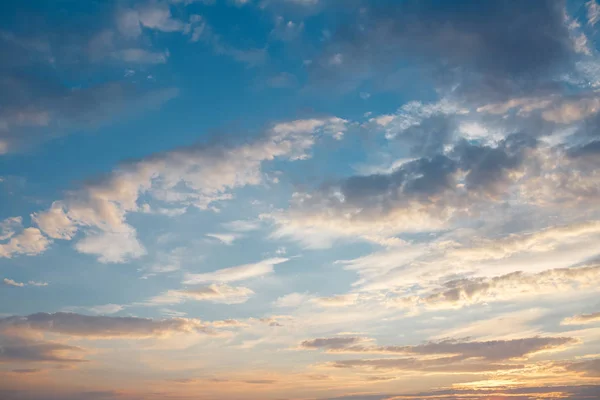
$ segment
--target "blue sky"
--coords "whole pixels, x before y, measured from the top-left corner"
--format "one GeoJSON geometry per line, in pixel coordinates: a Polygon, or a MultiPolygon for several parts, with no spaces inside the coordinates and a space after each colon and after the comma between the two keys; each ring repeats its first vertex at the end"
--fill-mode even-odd
{"type": "Polygon", "coordinates": [[[33,1],[4,1],[0,7],[0,308],[0,396],[10,400],[97,399],[292,399],[591,398],[600,394],[599,201],[600,52],[597,47],[600,7],[595,1],[515,1],[211,0],[33,1]]]}

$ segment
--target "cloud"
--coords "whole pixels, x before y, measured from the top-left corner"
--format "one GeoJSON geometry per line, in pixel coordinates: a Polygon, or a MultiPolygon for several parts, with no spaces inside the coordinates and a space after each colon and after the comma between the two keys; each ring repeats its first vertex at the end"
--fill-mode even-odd
{"type": "Polygon", "coordinates": [[[190,300],[197,301],[206,301],[218,304],[238,304],[245,303],[254,293],[251,289],[244,287],[236,287],[225,284],[213,284],[209,285],[201,285],[179,290],[170,290],[162,294],[152,298],[143,304],[154,306],[177,304],[190,300]]]}
{"type": "Polygon", "coordinates": [[[467,247],[452,249],[448,251],[448,256],[458,258],[465,261],[480,261],[494,259],[501,259],[506,258],[517,253],[530,252],[528,253],[544,252],[555,248],[570,242],[581,240],[600,234],[600,221],[587,221],[589,222],[576,223],[560,226],[553,226],[540,230],[536,232],[519,234],[515,233],[502,238],[488,239],[482,238],[474,241],[471,247],[467,247]]]}
{"type": "Polygon", "coordinates": [[[293,160],[309,158],[308,152],[320,135],[338,135],[345,130],[345,121],[338,118],[325,118],[293,121],[275,124],[261,137],[249,143],[234,146],[221,143],[188,147],[156,154],[124,165],[107,176],[91,182],[78,190],[70,192],[64,200],[54,202],[49,210],[35,213],[33,219],[41,229],[46,229],[49,236],[62,239],[71,239],[82,227],[87,236],[75,245],[78,250],[85,253],[98,255],[101,262],[121,262],[144,255],[145,250],[138,240],[134,229],[126,223],[126,214],[140,210],[138,200],[142,194],[176,208],[193,206],[205,210],[213,207],[213,203],[232,198],[232,189],[263,183],[262,164],[276,158],[293,160]]]}
{"type": "Polygon", "coordinates": [[[125,308],[123,305],[113,304],[104,304],[106,305],[101,305],[88,308],[88,310],[96,314],[113,314],[123,310],[125,308]]]}
{"type": "Polygon", "coordinates": [[[284,258],[270,258],[257,263],[243,265],[235,267],[227,268],[208,273],[196,274],[186,274],[184,282],[186,284],[196,284],[210,282],[220,282],[224,283],[245,280],[267,275],[274,271],[274,266],[281,263],[287,262],[290,259],[284,258]]]}
{"type": "Polygon", "coordinates": [[[249,297],[255,293],[251,290],[243,287],[233,287],[226,285],[221,285],[213,284],[208,286],[202,286],[188,289],[181,291],[183,295],[193,299],[201,301],[204,300],[215,303],[232,304],[238,304],[246,302],[249,297]]]}
{"type": "Polygon", "coordinates": [[[184,33],[188,25],[169,17],[169,7],[158,3],[148,3],[139,10],[122,10],[112,1],[91,9],[82,10],[58,25],[50,14],[33,10],[22,4],[10,4],[4,11],[8,16],[6,29],[0,32],[0,52],[9,55],[0,62],[0,154],[22,150],[48,140],[69,134],[94,130],[121,117],[159,106],[177,96],[178,92],[175,88],[134,84],[130,78],[114,79],[115,71],[127,67],[144,65],[146,71],[150,65],[166,63],[169,55],[168,49],[154,50],[150,40],[142,37],[141,27],[165,32],[176,29],[184,33]],[[36,19],[36,23],[22,27],[20,18],[36,19]],[[89,73],[102,68],[102,73],[93,76],[89,73]],[[67,82],[63,77],[66,70],[71,77],[67,82]]]}
{"type": "Polygon", "coordinates": [[[114,57],[128,63],[145,64],[162,64],[167,63],[168,53],[153,52],[142,49],[136,48],[129,48],[116,51],[110,54],[114,57]]]}
{"type": "Polygon", "coordinates": [[[35,374],[40,372],[43,370],[37,369],[15,369],[10,372],[17,374],[35,374]]]}
{"type": "MultiPolygon", "coordinates": [[[[359,278],[352,286],[360,293],[375,293],[379,291],[390,291],[398,295],[403,294],[406,307],[419,297],[443,291],[445,285],[449,285],[447,289],[460,282],[467,283],[486,282],[507,275],[504,286],[492,288],[489,296],[473,297],[474,303],[459,301],[453,305],[459,307],[483,301],[504,301],[512,299],[527,299],[527,292],[542,294],[551,289],[545,283],[528,290],[529,286],[520,286],[508,278],[516,271],[523,271],[520,276],[534,280],[533,275],[554,269],[560,271],[565,266],[575,266],[574,271],[581,266],[593,267],[595,263],[589,263],[597,254],[592,245],[600,236],[598,220],[575,222],[542,228],[537,223],[521,228],[521,232],[510,233],[513,228],[500,235],[495,224],[488,228],[470,229],[458,229],[430,240],[413,243],[400,243],[355,259],[337,261],[344,269],[356,272],[359,278]],[[511,282],[516,285],[511,290],[511,282]]],[[[574,278],[570,284],[582,290],[588,290],[583,275],[580,280],[574,278]]],[[[562,291],[569,291],[566,281],[558,288],[562,291]]],[[[541,280],[551,286],[549,281],[541,280]]],[[[447,302],[444,307],[451,306],[447,302]]],[[[518,279],[519,275],[511,277],[518,279]]],[[[396,296],[390,296],[391,301],[396,296]]]]}
{"type": "Polygon", "coordinates": [[[442,373],[482,373],[498,371],[505,371],[518,370],[524,367],[522,364],[502,364],[481,362],[475,361],[459,362],[453,357],[443,357],[426,361],[414,358],[392,359],[356,359],[337,361],[330,364],[335,368],[363,368],[377,370],[408,371],[435,372],[442,373]]]}
{"type": "MultiPolygon", "coordinates": [[[[6,95],[0,96],[0,103],[4,104],[0,113],[0,141],[5,153],[14,151],[41,141],[73,132],[76,128],[93,129],[112,120],[126,111],[134,113],[147,108],[153,108],[166,102],[177,96],[178,92],[175,88],[155,89],[143,89],[132,84],[117,81],[101,83],[95,86],[85,87],[70,87],[61,82],[50,81],[22,73],[15,73],[5,76],[0,81],[0,90],[6,95]],[[8,97],[7,93],[17,94],[8,97]]],[[[143,61],[141,57],[155,57],[140,50],[124,51],[118,55],[130,57],[137,56],[137,61],[143,61]]]]}
{"type": "Polygon", "coordinates": [[[312,296],[306,293],[291,293],[277,299],[274,303],[274,307],[287,308],[294,308],[299,306],[312,299],[312,296]]]}
{"type": "Polygon", "coordinates": [[[507,340],[478,341],[449,339],[426,342],[422,344],[409,346],[382,346],[374,344],[371,339],[359,337],[344,337],[315,339],[302,342],[300,347],[309,350],[319,349],[332,354],[371,354],[400,355],[404,358],[388,358],[344,359],[328,363],[330,367],[348,369],[383,370],[427,373],[458,374],[502,372],[503,375],[520,374],[531,366],[518,363],[535,356],[540,353],[561,351],[578,343],[576,339],[565,337],[543,337],[537,336],[507,340]]]}
{"type": "Polygon", "coordinates": [[[77,229],[65,213],[64,208],[60,202],[55,202],[48,210],[42,213],[35,213],[31,215],[32,221],[48,236],[54,239],[61,239],[68,240],[72,239],[77,230],[77,229]]]}
{"type": "Polygon", "coordinates": [[[53,342],[36,340],[9,334],[0,333],[0,362],[16,362],[20,363],[25,362],[44,362],[75,363],[85,361],[78,357],[83,351],[81,348],[53,342]]]}
{"type": "Polygon", "coordinates": [[[588,360],[577,362],[567,363],[566,368],[569,371],[575,372],[585,375],[583,376],[596,377],[600,377],[600,359],[591,359],[593,360],[588,360]]]}
{"type": "Polygon", "coordinates": [[[5,400],[135,400],[140,398],[136,394],[132,395],[126,394],[121,391],[105,390],[65,390],[55,389],[51,391],[47,390],[26,389],[16,390],[7,389],[0,392],[5,400]]]}
{"type": "Polygon", "coordinates": [[[600,385],[586,385],[558,386],[557,385],[509,387],[509,386],[498,387],[452,388],[415,393],[392,394],[388,393],[384,394],[364,395],[350,395],[325,399],[320,400],[383,400],[387,399],[392,400],[461,400],[471,398],[491,397],[512,398],[527,400],[532,399],[564,397],[575,400],[582,400],[596,397],[600,392],[600,385]]]}
{"type": "Polygon", "coordinates": [[[343,295],[339,295],[328,297],[319,297],[312,300],[315,303],[321,306],[326,307],[342,307],[352,305],[358,300],[358,294],[345,294],[343,295]]]}
{"type": "Polygon", "coordinates": [[[267,85],[270,87],[279,89],[290,88],[297,86],[298,82],[297,78],[293,75],[289,73],[283,72],[271,77],[267,81],[267,85]]]}
{"type": "Polygon", "coordinates": [[[22,217],[10,217],[0,222],[0,241],[4,241],[9,239],[14,236],[16,232],[22,228],[22,217]]]}
{"type": "Polygon", "coordinates": [[[560,268],[543,271],[536,274],[529,274],[518,271],[495,277],[467,278],[447,281],[442,284],[442,288],[426,291],[418,295],[403,297],[391,297],[388,304],[404,308],[421,307],[427,309],[446,309],[459,308],[474,304],[478,304],[497,301],[505,301],[545,294],[551,294],[576,290],[582,291],[594,286],[600,278],[600,266],[593,265],[574,268],[560,268]]]}
{"type": "Polygon", "coordinates": [[[25,228],[21,233],[11,236],[10,240],[6,243],[0,243],[0,258],[11,258],[16,255],[36,255],[45,251],[50,245],[51,241],[43,235],[39,229],[30,227],[31,228],[25,228]]]}
{"type": "Polygon", "coordinates": [[[48,284],[49,283],[45,282],[29,281],[28,284],[29,285],[33,286],[42,287],[48,286],[48,284]]]}
{"type": "Polygon", "coordinates": [[[480,96],[483,89],[491,89],[497,92],[519,91],[540,87],[543,79],[565,70],[570,66],[575,52],[565,20],[562,1],[545,0],[538,2],[532,7],[506,0],[491,2],[468,1],[459,9],[438,2],[413,0],[399,3],[391,1],[374,3],[363,2],[362,12],[356,14],[354,19],[338,30],[322,57],[322,62],[316,64],[315,74],[323,78],[356,80],[389,74],[395,70],[394,66],[403,61],[418,65],[422,71],[429,71],[433,77],[446,76],[457,76],[460,83],[480,96]],[[334,55],[340,55],[344,62],[333,65],[327,62],[334,55]]]}
{"type": "Polygon", "coordinates": [[[275,22],[275,26],[271,32],[271,36],[278,40],[285,41],[290,41],[295,39],[299,37],[302,33],[304,29],[304,22],[295,22],[291,20],[286,21],[282,16],[277,16],[275,22]]]}
{"type": "Polygon", "coordinates": [[[431,145],[432,141],[436,143],[444,144],[450,141],[446,139],[452,121],[445,117],[457,115],[468,114],[468,110],[458,104],[447,99],[443,99],[435,103],[424,103],[416,101],[412,101],[405,104],[394,114],[386,114],[373,117],[368,121],[378,127],[384,129],[386,137],[390,139],[397,138],[405,140],[409,139],[409,144],[414,148],[413,153],[418,153],[421,155],[431,154],[431,151],[439,152],[442,148],[431,145]],[[430,151],[418,151],[417,146],[431,147],[430,151]],[[436,140],[435,136],[442,136],[436,140]]]}
{"type": "MultiPolygon", "coordinates": [[[[116,18],[116,23],[118,31],[125,37],[130,38],[136,38],[142,35],[144,29],[168,33],[178,32],[182,34],[188,35],[192,33],[194,28],[198,26],[202,21],[200,18],[195,18],[195,15],[190,16],[190,21],[186,22],[173,16],[170,9],[169,3],[149,2],[139,4],[133,8],[122,8],[117,11],[116,18]]],[[[175,3],[175,1],[170,2],[175,3]]]]}
{"type": "Polygon", "coordinates": [[[345,178],[337,182],[324,185],[314,192],[298,192],[293,195],[289,211],[267,215],[277,224],[273,236],[277,238],[287,237],[299,241],[308,247],[320,248],[329,247],[334,239],[348,237],[383,243],[402,232],[422,232],[448,229],[454,217],[474,214],[479,207],[490,208],[494,203],[502,201],[529,157],[536,151],[537,143],[535,139],[522,134],[514,134],[507,137],[495,145],[474,144],[462,139],[448,152],[415,159],[403,164],[391,172],[345,178]]]}
{"type": "Polygon", "coordinates": [[[4,285],[8,286],[17,287],[23,287],[26,285],[23,283],[17,282],[11,279],[5,278],[3,280],[4,285]]]}
{"type": "Polygon", "coordinates": [[[53,333],[71,336],[90,338],[135,338],[160,337],[178,333],[201,334],[211,333],[211,328],[197,319],[172,318],[174,319],[155,320],[146,318],[128,317],[90,316],[80,314],[59,312],[54,314],[40,313],[24,316],[16,316],[0,318],[0,330],[8,330],[20,332],[35,331],[53,333]]]}
{"type": "Polygon", "coordinates": [[[561,323],[561,325],[583,325],[598,322],[600,321],[600,312],[595,312],[595,313],[575,315],[575,316],[564,319],[561,323]]]}
{"type": "Polygon", "coordinates": [[[523,358],[543,351],[554,350],[577,343],[576,339],[563,337],[537,337],[508,340],[497,340],[480,342],[449,339],[412,346],[378,346],[369,344],[369,340],[358,337],[337,337],[333,338],[316,339],[302,342],[301,347],[307,349],[322,349],[332,353],[349,353],[394,354],[428,356],[452,355],[455,361],[459,361],[473,358],[495,362],[523,358]]]}
{"type": "Polygon", "coordinates": [[[130,259],[138,258],[146,254],[146,251],[142,244],[138,241],[136,231],[128,227],[123,227],[123,231],[119,232],[104,232],[97,234],[94,233],[90,234],[76,243],[75,247],[80,253],[96,255],[100,263],[123,263],[130,259]]]}
{"type": "Polygon", "coordinates": [[[323,349],[330,350],[343,349],[355,344],[360,343],[365,339],[357,337],[335,337],[331,338],[322,338],[303,341],[300,346],[306,349],[323,349]]]}
{"type": "Polygon", "coordinates": [[[477,108],[478,112],[501,115],[515,109],[519,115],[525,117],[537,111],[543,120],[558,124],[569,124],[574,122],[578,122],[595,115],[600,111],[600,100],[595,93],[591,94],[582,94],[567,96],[561,96],[553,95],[542,97],[531,97],[513,98],[502,103],[488,104],[477,108]]]}
{"type": "Polygon", "coordinates": [[[209,234],[205,234],[205,236],[216,239],[217,240],[226,245],[232,245],[235,240],[241,237],[242,236],[238,234],[224,233],[220,234],[214,233],[207,233],[209,234]]]}
{"type": "Polygon", "coordinates": [[[267,48],[248,48],[244,49],[233,46],[224,40],[221,35],[217,34],[211,26],[205,22],[203,18],[199,17],[197,21],[197,26],[191,29],[192,34],[191,41],[204,43],[210,46],[216,54],[227,56],[238,62],[245,63],[249,67],[255,67],[259,65],[264,64],[268,56],[267,48]]]}
{"type": "Polygon", "coordinates": [[[223,227],[229,230],[236,232],[247,232],[257,230],[261,227],[260,221],[248,220],[236,220],[222,224],[223,227]]]}
{"type": "Polygon", "coordinates": [[[590,0],[586,2],[588,25],[589,23],[592,27],[593,26],[600,20],[600,7],[596,1],[594,0],[590,0]]]}
{"type": "Polygon", "coordinates": [[[48,282],[42,282],[30,281],[26,283],[22,282],[18,282],[12,279],[6,278],[3,279],[3,284],[7,286],[17,287],[34,286],[39,287],[48,286],[48,282]]]}

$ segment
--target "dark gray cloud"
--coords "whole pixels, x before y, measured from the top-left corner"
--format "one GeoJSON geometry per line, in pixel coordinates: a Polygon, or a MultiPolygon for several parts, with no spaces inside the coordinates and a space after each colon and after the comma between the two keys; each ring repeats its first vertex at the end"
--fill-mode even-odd
{"type": "MultiPolygon", "coordinates": [[[[407,348],[410,353],[425,355],[434,354],[459,354],[466,358],[481,358],[492,361],[498,361],[523,357],[536,352],[575,343],[575,339],[562,337],[535,337],[531,338],[508,340],[498,340],[479,342],[463,342],[455,340],[446,340],[438,342],[432,342],[407,348]]],[[[392,350],[397,349],[392,346],[392,350]]],[[[403,351],[400,347],[398,350],[403,351]]]]}
{"type": "Polygon", "coordinates": [[[343,349],[348,347],[348,346],[356,344],[364,339],[357,337],[335,337],[331,338],[321,338],[310,340],[303,341],[300,346],[307,349],[325,349],[329,350],[336,349],[343,349]]]}
{"type": "MultiPolygon", "coordinates": [[[[0,363],[7,362],[49,362],[70,363],[83,361],[82,359],[70,357],[84,351],[80,348],[59,343],[31,339],[24,337],[11,334],[4,334],[0,333],[0,363]]],[[[22,374],[27,371],[21,370],[22,374]]]]}
{"type": "Polygon", "coordinates": [[[597,141],[592,141],[586,144],[579,146],[572,147],[569,152],[570,156],[574,158],[586,158],[593,162],[593,158],[597,157],[600,152],[600,140],[595,140],[597,141]]]}
{"type": "Polygon", "coordinates": [[[11,371],[12,373],[19,374],[35,374],[42,371],[43,370],[38,369],[34,369],[30,368],[31,369],[15,369],[11,371]]]}
{"type": "Polygon", "coordinates": [[[600,377],[600,359],[594,359],[588,360],[578,362],[574,362],[567,365],[566,368],[568,371],[580,373],[586,376],[596,377],[600,377]]]}
{"type": "Polygon", "coordinates": [[[542,80],[569,69],[574,53],[573,46],[564,17],[564,0],[542,0],[531,3],[506,0],[486,1],[469,0],[458,5],[451,2],[409,0],[401,2],[394,1],[364,2],[354,20],[341,27],[337,32],[317,68],[329,78],[349,72],[356,78],[390,73],[408,62],[416,62],[429,69],[432,76],[441,81],[456,81],[457,77],[467,90],[474,85],[486,92],[509,92],[529,90],[545,85],[542,80]]]}
{"type": "Polygon", "coordinates": [[[337,200],[347,205],[379,207],[383,210],[393,208],[395,203],[400,203],[404,200],[411,200],[415,198],[426,199],[428,195],[436,194],[450,188],[453,182],[452,174],[457,170],[458,165],[455,161],[444,155],[437,155],[430,158],[422,158],[405,164],[390,174],[377,174],[366,176],[355,176],[340,182],[339,187],[344,200],[337,200]]]}
{"type": "Polygon", "coordinates": [[[255,385],[268,385],[273,384],[277,382],[276,380],[272,380],[263,379],[259,380],[252,380],[242,381],[245,383],[255,385]]]}
{"type": "Polygon", "coordinates": [[[108,390],[98,391],[72,391],[68,392],[44,390],[35,391],[29,390],[14,390],[10,389],[4,390],[0,389],[0,397],[4,400],[97,400],[144,400],[149,397],[125,394],[117,391],[108,390]]]}
{"type": "Polygon", "coordinates": [[[495,146],[490,146],[461,141],[448,153],[419,158],[404,164],[389,174],[376,174],[364,176],[354,176],[324,187],[313,197],[300,206],[304,207],[323,208],[339,210],[348,209],[352,210],[359,209],[359,215],[383,215],[413,203],[420,203],[425,207],[430,206],[441,210],[448,206],[457,206],[469,196],[484,197],[495,196],[501,193],[509,172],[518,169],[523,163],[529,150],[535,148],[536,140],[521,134],[510,135],[495,146]],[[465,188],[459,185],[458,172],[462,172],[465,177],[465,188]]]}
{"type": "MultiPolygon", "coordinates": [[[[449,339],[435,342],[430,342],[414,346],[378,346],[367,343],[362,343],[364,339],[353,337],[340,337],[336,338],[323,338],[302,342],[301,347],[309,349],[322,349],[332,352],[355,353],[376,353],[397,354],[431,356],[436,355],[452,355],[454,356],[440,359],[450,362],[461,361],[471,358],[495,362],[521,358],[543,350],[553,349],[577,342],[573,339],[566,337],[536,337],[508,340],[478,341],[469,341],[449,339]]],[[[408,358],[398,360],[377,360],[377,364],[381,361],[381,365],[406,363],[410,365],[421,362],[417,359],[408,358]]]]}
{"type": "Polygon", "coordinates": [[[458,159],[459,168],[464,171],[468,171],[466,177],[466,182],[468,190],[477,190],[483,188],[496,192],[496,186],[504,181],[507,172],[516,169],[522,164],[527,153],[527,149],[532,149],[536,147],[537,142],[533,137],[523,134],[514,134],[501,141],[497,147],[484,146],[471,144],[466,141],[461,142],[453,149],[458,159]]]}

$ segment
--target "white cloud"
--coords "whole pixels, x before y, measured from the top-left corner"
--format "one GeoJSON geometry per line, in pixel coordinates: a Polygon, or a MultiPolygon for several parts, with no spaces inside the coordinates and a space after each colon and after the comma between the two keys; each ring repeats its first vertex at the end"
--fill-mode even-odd
{"type": "Polygon", "coordinates": [[[23,287],[26,285],[23,283],[14,281],[14,280],[6,278],[4,278],[3,281],[4,285],[8,286],[17,287],[23,287]]]}
{"type": "Polygon", "coordinates": [[[250,279],[270,274],[274,271],[274,266],[278,264],[283,263],[289,260],[288,258],[270,258],[257,263],[243,265],[235,267],[227,268],[208,273],[196,274],[186,274],[184,282],[186,284],[196,284],[210,282],[232,282],[250,279]]]}
{"type": "Polygon", "coordinates": [[[338,118],[325,118],[285,122],[273,125],[262,137],[253,142],[237,146],[214,145],[210,146],[196,146],[157,154],[124,166],[103,179],[71,193],[65,200],[53,204],[50,210],[33,214],[34,219],[41,229],[54,238],[71,239],[78,229],[85,228],[87,236],[75,246],[81,252],[98,255],[103,262],[121,262],[145,254],[143,247],[137,240],[135,230],[125,222],[127,213],[139,211],[138,200],[141,194],[146,194],[155,199],[168,204],[170,208],[195,207],[205,210],[213,207],[213,203],[232,198],[231,190],[248,185],[257,185],[263,182],[262,163],[278,158],[293,160],[309,158],[308,152],[320,133],[336,137],[345,130],[345,121],[338,118]]]}
{"type": "Polygon", "coordinates": [[[212,284],[210,285],[191,288],[181,291],[183,295],[191,299],[199,301],[207,301],[215,303],[230,304],[238,304],[246,302],[254,293],[252,290],[244,287],[234,287],[224,284],[212,284]]]}
{"type": "Polygon", "coordinates": [[[465,114],[469,111],[446,99],[443,99],[438,102],[426,104],[416,101],[409,102],[404,105],[394,114],[381,115],[370,119],[369,121],[384,129],[387,138],[392,139],[410,127],[420,125],[422,121],[433,116],[440,115],[465,114]]]}
{"type": "Polygon", "coordinates": [[[526,116],[535,111],[539,111],[544,120],[558,124],[568,124],[579,121],[593,115],[597,114],[600,110],[600,98],[596,97],[583,97],[563,98],[556,96],[548,96],[546,97],[530,97],[514,98],[502,103],[489,104],[478,108],[477,111],[481,113],[498,114],[496,115],[504,114],[511,110],[518,109],[517,115],[526,116]]]}
{"type": "Polygon", "coordinates": [[[600,111],[600,98],[583,98],[581,99],[564,101],[542,112],[542,116],[545,120],[561,124],[567,124],[581,120],[596,114],[600,111]]]}
{"type": "Polygon", "coordinates": [[[380,126],[385,127],[395,120],[395,116],[393,115],[381,115],[370,119],[370,122],[373,122],[380,126]]]}
{"type": "Polygon", "coordinates": [[[260,221],[254,220],[236,220],[222,224],[223,227],[229,230],[236,232],[247,232],[256,230],[260,229],[261,225],[260,226],[260,221]]]}
{"type": "Polygon", "coordinates": [[[63,239],[68,240],[72,239],[77,229],[65,213],[64,206],[61,202],[54,202],[49,210],[39,214],[35,213],[31,215],[33,221],[45,234],[54,239],[63,239]]]}
{"type": "Polygon", "coordinates": [[[600,7],[596,1],[597,0],[588,0],[590,1],[586,2],[587,14],[588,24],[592,26],[594,26],[600,19],[600,7]]]}
{"type": "Polygon", "coordinates": [[[513,109],[518,108],[519,110],[519,114],[524,115],[529,113],[535,110],[544,109],[551,105],[554,99],[553,97],[543,98],[545,97],[524,97],[520,98],[514,98],[502,103],[494,103],[478,107],[476,112],[494,114],[504,114],[513,109]]]}
{"type": "Polygon", "coordinates": [[[586,314],[582,314],[567,318],[562,321],[560,325],[582,325],[600,322],[600,312],[596,312],[594,313],[586,314]]]}
{"type": "Polygon", "coordinates": [[[295,308],[311,300],[314,297],[306,293],[291,293],[277,299],[274,303],[274,307],[285,308],[295,308]]]}
{"type": "Polygon", "coordinates": [[[96,314],[100,314],[104,315],[109,314],[113,314],[123,310],[125,308],[123,305],[113,304],[104,304],[106,305],[101,305],[88,308],[88,310],[96,314]]]}
{"type": "Polygon", "coordinates": [[[30,281],[29,280],[28,285],[32,286],[43,287],[48,286],[48,284],[49,283],[45,282],[30,281]]]}
{"type": "Polygon", "coordinates": [[[43,282],[29,281],[26,283],[22,282],[18,282],[12,279],[6,278],[3,279],[3,284],[7,286],[20,287],[31,286],[35,286],[39,287],[48,286],[48,282],[43,282]]]}
{"type": "Polygon", "coordinates": [[[536,274],[529,274],[518,271],[503,275],[489,278],[471,278],[457,279],[444,282],[440,288],[423,291],[416,295],[389,298],[389,304],[408,309],[422,307],[426,309],[452,309],[464,307],[469,305],[534,297],[574,291],[587,291],[597,286],[600,282],[600,266],[587,266],[575,268],[561,268],[544,271],[536,274]]]}
{"type": "Polygon", "coordinates": [[[190,288],[178,290],[170,290],[152,298],[142,304],[149,306],[163,306],[183,303],[187,301],[206,301],[219,304],[238,304],[245,303],[254,293],[251,289],[244,287],[236,287],[225,284],[213,284],[205,286],[195,286],[190,288]]]}
{"type": "Polygon", "coordinates": [[[146,250],[138,240],[135,230],[131,230],[120,232],[109,232],[93,233],[80,240],[75,246],[78,251],[85,254],[97,255],[100,262],[105,263],[123,263],[130,259],[138,258],[146,254],[146,250]]]}
{"type": "Polygon", "coordinates": [[[173,17],[168,4],[150,3],[136,9],[121,9],[117,14],[116,22],[119,32],[126,37],[135,38],[142,34],[142,27],[147,29],[156,30],[164,32],[188,32],[191,26],[173,17]]]}
{"type": "Polygon", "coordinates": [[[20,233],[11,237],[8,243],[0,244],[0,258],[10,258],[16,255],[36,255],[44,252],[51,242],[36,228],[26,228],[20,233]]]}
{"type": "Polygon", "coordinates": [[[4,241],[9,239],[14,236],[16,232],[22,228],[22,217],[10,217],[0,222],[0,241],[4,241]]]}
{"type": "Polygon", "coordinates": [[[407,243],[376,252],[351,260],[337,261],[346,269],[357,273],[360,279],[353,284],[361,291],[396,290],[408,290],[416,284],[423,289],[436,287],[441,280],[447,280],[448,276],[489,278],[517,271],[536,273],[582,263],[598,254],[593,245],[600,239],[600,225],[597,220],[545,228],[537,231],[514,233],[503,236],[487,237],[477,237],[485,232],[484,228],[477,230],[457,230],[427,243],[413,244],[407,243]]]}
{"type": "Polygon", "coordinates": [[[343,307],[355,304],[358,299],[358,295],[351,293],[349,294],[339,295],[328,297],[321,297],[313,299],[312,301],[317,304],[324,307],[343,307]]]}

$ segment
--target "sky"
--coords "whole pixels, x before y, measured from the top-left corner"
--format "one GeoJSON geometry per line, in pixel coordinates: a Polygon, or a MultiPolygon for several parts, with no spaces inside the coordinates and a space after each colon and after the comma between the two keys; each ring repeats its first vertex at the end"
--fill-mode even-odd
{"type": "Polygon", "coordinates": [[[4,400],[334,400],[596,399],[600,397],[600,52],[600,4],[595,0],[459,0],[4,0],[0,5],[0,397],[4,400]]]}

